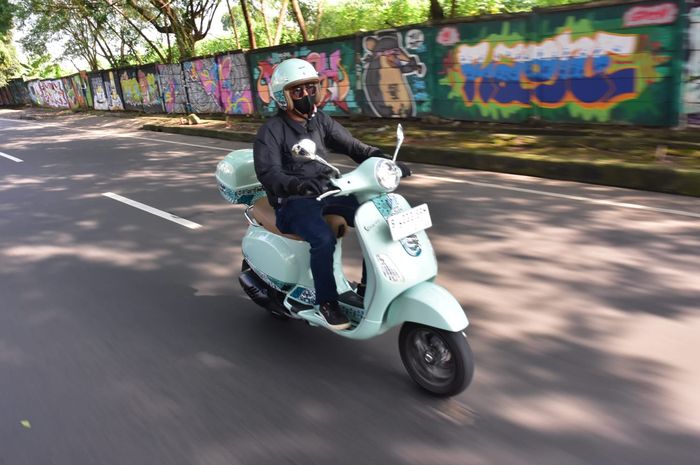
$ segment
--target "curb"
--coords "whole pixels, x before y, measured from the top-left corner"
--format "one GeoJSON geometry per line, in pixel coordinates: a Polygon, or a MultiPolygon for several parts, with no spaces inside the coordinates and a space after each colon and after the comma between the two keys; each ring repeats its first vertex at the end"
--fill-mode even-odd
{"type": "MultiPolygon", "coordinates": [[[[570,181],[690,196],[700,197],[700,170],[677,169],[626,163],[594,162],[576,160],[554,159],[542,157],[516,157],[505,154],[497,154],[441,148],[425,148],[403,147],[401,159],[405,161],[460,168],[499,172],[570,181]]],[[[252,143],[255,137],[254,133],[240,133],[200,127],[189,126],[179,127],[154,124],[144,124],[141,129],[151,131],[217,138],[221,139],[252,143]]],[[[379,146],[389,154],[395,147],[379,146]]]]}

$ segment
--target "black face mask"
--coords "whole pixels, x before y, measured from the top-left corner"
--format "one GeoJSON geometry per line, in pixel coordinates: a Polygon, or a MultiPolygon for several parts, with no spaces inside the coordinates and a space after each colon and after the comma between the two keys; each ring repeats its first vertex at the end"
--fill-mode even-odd
{"type": "Polygon", "coordinates": [[[311,115],[313,108],[314,103],[311,96],[305,95],[301,99],[293,100],[294,109],[299,113],[307,117],[311,115]]]}

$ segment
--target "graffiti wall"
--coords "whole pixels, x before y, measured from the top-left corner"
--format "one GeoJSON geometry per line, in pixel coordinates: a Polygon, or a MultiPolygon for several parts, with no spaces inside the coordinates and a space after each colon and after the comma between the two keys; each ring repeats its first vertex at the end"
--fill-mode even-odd
{"type": "MultiPolygon", "coordinates": [[[[545,121],[676,126],[683,111],[691,123],[700,123],[700,0],[689,1],[690,22],[684,21],[685,3],[681,0],[652,0],[609,3],[540,10],[530,13],[427,26],[385,30],[300,45],[288,45],[245,53],[235,52],[187,60],[180,64],[143,66],[81,75],[84,102],[100,110],[132,110],[148,112],[242,114],[258,113],[268,116],[277,112],[268,85],[274,67],[283,60],[294,56],[309,61],[321,78],[321,108],[331,115],[365,115],[382,118],[411,118],[432,115],[464,121],[523,122],[534,118],[545,121]],[[686,70],[685,86],[683,82],[683,65],[686,70]]],[[[24,98],[37,105],[82,108],[80,87],[75,76],[61,80],[29,81],[24,98]]],[[[11,90],[10,100],[21,99],[11,90]]]]}
{"type": "Polygon", "coordinates": [[[180,64],[157,64],[156,67],[163,106],[166,113],[184,113],[188,111],[187,95],[185,90],[184,77],[180,64]]]}
{"type": "Polygon", "coordinates": [[[101,72],[96,72],[94,73],[88,73],[89,85],[93,98],[93,108],[96,110],[109,110],[109,104],[101,72]]]}
{"type": "Polygon", "coordinates": [[[161,97],[155,65],[150,66],[129,68],[118,70],[119,82],[122,92],[124,109],[134,111],[143,111],[149,113],[157,113],[163,111],[161,97]]]}
{"type": "Polygon", "coordinates": [[[120,85],[117,70],[110,70],[102,72],[102,76],[108,104],[108,109],[112,111],[124,110],[121,86],[120,85]]]}
{"type": "Polygon", "coordinates": [[[700,1],[697,0],[690,3],[688,15],[689,23],[686,38],[687,42],[686,47],[686,81],[684,87],[683,97],[684,103],[684,111],[687,123],[691,125],[700,125],[700,1]]]}
{"type": "Polygon", "coordinates": [[[20,78],[9,80],[8,86],[5,89],[9,92],[10,96],[10,100],[8,104],[16,105],[27,104],[32,104],[30,97],[28,88],[25,82],[20,78]]]}
{"type": "Polygon", "coordinates": [[[221,108],[219,101],[218,65],[215,58],[200,58],[183,62],[182,65],[186,83],[188,100],[191,106],[191,111],[197,113],[221,113],[221,108]]]}
{"type": "Polygon", "coordinates": [[[460,119],[506,121],[521,121],[533,115],[549,121],[623,122],[639,124],[674,124],[679,109],[674,101],[677,85],[672,66],[680,48],[680,24],[679,5],[673,1],[648,3],[573,10],[538,15],[533,27],[532,17],[499,22],[463,24],[443,27],[437,31],[434,55],[443,62],[433,101],[433,108],[438,115],[460,119]]]}
{"type": "Polygon", "coordinates": [[[433,69],[426,41],[431,44],[433,37],[432,30],[424,28],[413,28],[406,30],[386,30],[364,36],[361,41],[361,61],[362,71],[361,84],[364,100],[363,109],[366,114],[377,117],[414,117],[430,113],[432,104],[428,86],[430,79],[427,69],[433,69]]]}
{"type": "Polygon", "coordinates": [[[124,109],[132,111],[142,111],[143,109],[141,93],[137,76],[137,68],[119,69],[119,78],[124,100],[123,99],[124,109]]]}
{"type": "Polygon", "coordinates": [[[87,103],[85,97],[85,85],[79,73],[62,79],[61,78],[69,107],[74,110],[87,108],[87,103]]]}
{"type": "Polygon", "coordinates": [[[64,90],[62,82],[60,79],[53,79],[49,80],[36,80],[27,82],[31,100],[35,105],[56,108],[69,108],[69,106],[64,90]]]}
{"type": "Polygon", "coordinates": [[[137,75],[137,79],[142,101],[143,111],[147,113],[158,113],[163,112],[163,105],[156,67],[155,65],[147,65],[138,68],[137,75]]]}
{"type": "Polygon", "coordinates": [[[250,66],[250,73],[256,93],[256,103],[260,112],[265,115],[270,115],[276,113],[276,106],[271,97],[268,85],[274,66],[286,59],[294,57],[304,59],[313,64],[321,78],[321,86],[322,98],[320,106],[326,112],[332,115],[345,115],[361,113],[361,108],[357,98],[355,67],[355,39],[350,40],[318,43],[307,46],[278,48],[273,51],[266,51],[249,54],[250,66]]]}
{"type": "Polygon", "coordinates": [[[222,111],[226,114],[252,114],[254,111],[253,94],[244,53],[218,55],[216,58],[218,69],[218,99],[220,103],[222,111]]]}

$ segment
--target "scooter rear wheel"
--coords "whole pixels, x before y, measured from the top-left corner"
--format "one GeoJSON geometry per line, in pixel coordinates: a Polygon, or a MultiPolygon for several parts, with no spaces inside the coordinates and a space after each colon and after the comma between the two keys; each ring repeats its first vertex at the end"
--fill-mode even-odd
{"type": "Polygon", "coordinates": [[[420,387],[437,396],[452,396],[460,393],[469,385],[473,377],[474,367],[473,354],[463,331],[451,332],[436,328],[415,323],[408,322],[403,325],[399,335],[399,348],[402,361],[407,371],[411,377],[420,387]]]}

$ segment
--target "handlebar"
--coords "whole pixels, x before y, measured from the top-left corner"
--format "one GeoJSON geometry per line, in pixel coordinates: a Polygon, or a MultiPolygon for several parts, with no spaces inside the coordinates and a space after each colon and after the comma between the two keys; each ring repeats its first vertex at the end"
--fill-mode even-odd
{"type": "Polygon", "coordinates": [[[340,189],[336,189],[334,190],[330,190],[324,193],[317,197],[316,198],[317,201],[320,201],[327,197],[334,195],[343,191],[340,189]]]}

